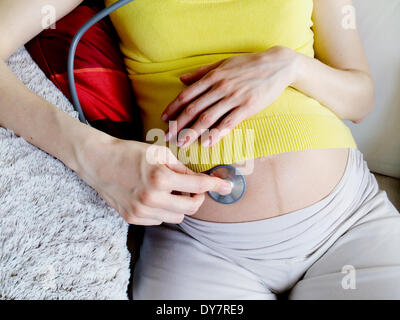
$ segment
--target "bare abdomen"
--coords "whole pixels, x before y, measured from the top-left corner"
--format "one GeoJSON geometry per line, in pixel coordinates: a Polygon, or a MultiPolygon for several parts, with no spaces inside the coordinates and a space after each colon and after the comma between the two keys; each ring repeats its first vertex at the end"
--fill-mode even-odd
{"type": "MultiPolygon", "coordinates": [[[[193,217],[197,219],[216,222],[241,222],[265,219],[285,214],[307,207],[325,198],[336,187],[344,173],[346,167],[349,149],[316,149],[310,150],[286,153],[255,159],[253,172],[245,177],[247,185],[247,189],[243,198],[235,204],[225,205],[217,203],[207,195],[204,203],[200,209],[193,217]]],[[[242,165],[233,165],[240,168],[242,165]]]]}

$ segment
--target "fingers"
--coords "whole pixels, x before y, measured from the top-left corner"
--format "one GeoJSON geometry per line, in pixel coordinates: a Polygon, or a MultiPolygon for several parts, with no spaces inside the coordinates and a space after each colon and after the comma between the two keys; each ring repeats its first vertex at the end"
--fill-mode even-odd
{"type": "Polygon", "coordinates": [[[166,150],[169,159],[166,164],[154,166],[148,173],[146,182],[149,187],[155,190],[166,191],[170,192],[175,191],[200,194],[210,191],[214,191],[223,194],[229,194],[231,191],[231,184],[224,180],[216,177],[212,177],[206,174],[198,173],[193,172],[176,158],[169,149],[163,147],[161,148],[166,150]]]}
{"type": "Polygon", "coordinates": [[[176,161],[172,161],[167,164],[167,167],[173,171],[175,171],[175,172],[188,175],[191,174],[195,175],[196,173],[194,172],[177,159],[175,157],[176,161]]]}
{"type": "MultiPolygon", "coordinates": [[[[216,90],[211,90],[206,93],[199,98],[194,101],[187,106],[185,108],[176,119],[176,129],[175,133],[178,133],[190,123],[197,118],[199,114],[209,107],[211,106],[224,97],[224,93],[220,91],[216,90]]],[[[168,135],[167,133],[166,139],[167,141],[171,139],[174,135],[168,135]]],[[[181,140],[182,139],[178,139],[177,145],[182,147],[181,140]]]]}
{"type": "Polygon", "coordinates": [[[164,111],[161,117],[162,121],[167,121],[174,117],[179,111],[183,109],[183,107],[204,92],[209,89],[212,84],[208,79],[208,77],[203,77],[202,79],[196,82],[182,91],[167,107],[164,111]]]}
{"type": "Polygon", "coordinates": [[[155,190],[172,192],[173,191],[177,191],[189,193],[204,193],[210,191],[214,191],[223,194],[228,194],[231,190],[231,185],[225,180],[200,173],[195,173],[187,169],[183,164],[179,164],[177,159],[176,162],[172,162],[167,165],[162,165],[156,166],[149,172],[146,183],[149,189],[155,190]],[[177,172],[170,168],[175,168],[179,172],[177,172]]]}
{"type": "Polygon", "coordinates": [[[247,118],[251,116],[250,110],[246,106],[242,106],[236,108],[225,117],[217,127],[210,131],[209,135],[204,138],[204,144],[207,144],[207,146],[211,146],[217,143],[224,137],[228,134],[238,125],[247,118]]]}
{"type": "Polygon", "coordinates": [[[163,221],[158,219],[144,218],[142,218],[135,216],[133,212],[126,210],[118,210],[118,212],[123,219],[128,223],[134,225],[152,226],[153,225],[160,225],[163,221]]]}
{"type": "Polygon", "coordinates": [[[204,92],[209,89],[212,85],[223,77],[222,72],[216,69],[210,71],[199,80],[188,87],[181,92],[167,107],[164,111],[161,117],[162,121],[167,121],[179,112],[179,110],[183,109],[183,106],[189,103],[194,99],[204,92]]]}
{"type": "Polygon", "coordinates": [[[181,223],[183,220],[185,215],[169,211],[164,209],[158,208],[147,207],[143,207],[140,212],[135,212],[136,215],[141,214],[148,217],[168,223],[177,224],[181,223]]]}
{"type": "Polygon", "coordinates": [[[142,225],[158,225],[163,222],[177,224],[182,222],[185,215],[193,215],[198,211],[204,201],[205,197],[204,194],[196,194],[192,196],[180,195],[175,195],[164,191],[144,190],[135,192],[132,196],[132,202],[127,204],[124,208],[120,207],[116,209],[120,214],[129,224],[142,225]]]}
{"type": "Polygon", "coordinates": [[[171,190],[189,193],[194,193],[198,194],[203,193],[210,191],[214,191],[223,194],[229,194],[231,191],[231,187],[230,183],[222,179],[204,174],[198,174],[190,175],[178,173],[173,172],[169,178],[169,183],[171,190]]]}
{"type": "Polygon", "coordinates": [[[199,209],[203,202],[205,198],[204,194],[196,194],[192,196],[182,195],[178,195],[172,194],[168,192],[164,192],[149,190],[144,190],[139,192],[138,199],[141,204],[145,206],[153,208],[157,208],[171,213],[182,215],[192,215],[196,213],[199,209]]]}
{"type": "Polygon", "coordinates": [[[160,224],[162,222],[177,224],[181,223],[186,215],[192,215],[197,212],[205,199],[204,194],[196,194],[192,196],[180,195],[175,195],[164,191],[146,190],[142,190],[135,193],[134,198],[129,208],[128,212],[123,215],[126,221],[131,224],[150,225],[160,224]]]}
{"type": "MultiPolygon", "coordinates": [[[[226,114],[230,110],[236,107],[236,103],[231,99],[223,99],[214,106],[210,108],[205,111],[199,116],[197,121],[192,125],[191,130],[188,130],[180,135],[178,140],[177,145],[182,148],[189,146],[191,143],[195,142],[204,131],[210,128],[226,114]]],[[[207,138],[210,136],[211,132],[204,136],[202,143],[202,147],[207,147],[211,146],[211,141],[207,138]]],[[[230,132],[229,131],[224,133],[225,135],[230,132]]]]}
{"type": "Polygon", "coordinates": [[[189,84],[194,82],[200,79],[201,78],[211,70],[214,69],[220,65],[224,60],[222,60],[210,65],[203,66],[197,69],[195,72],[183,75],[180,77],[181,81],[185,83],[185,84],[189,84]]]}
{"type": "Polygon", "coordinates": [[[156,167],[150,174],[149,179],[150,187],[156,189],[170,192],[173,191],[177,191],[189,193],[194,193],[198,194],[213,191],[223,194],[227,194],[231,192],[231,186],[227,181],[201,173],[196,173],[192,171],[177,160],[174,162],[167,163],[169,165],[156,167]]]}
{"type": "Polygon", "coordinates": [[[143,192],[138,201],[134,201],[131,206],[130,210],[121,215],[129,224],[142,225],[158,225],[163,222],[175,224],[181,223],[186,215],[193,215],[198,211],[205,198],[203,194],[197,194],[192,197],[181,195],[175,195],[164,192],[154,193],[143,192]]]}
{"type": "Polygon", "coordinates": [[[128,224],[135,225],[149,226],[158,225],[162,224],[163,221],[161,220],[149,219],[138,218],[134,216],[129,216],[125,217],[121,215],[128,224]]]}
{"type": "Polygon", "coordinates": [[[135,201],[131,206],[130,210],[130,214],[128,218],[128,223],[135,224],[138,222],[148,221],[151,222],[157,221],[169,223],[177,224],[182,222],[184,218],[184,214],[177,213],[167,210],[160,208],[155,208],[147,206],[137,201],[135,201]]]}

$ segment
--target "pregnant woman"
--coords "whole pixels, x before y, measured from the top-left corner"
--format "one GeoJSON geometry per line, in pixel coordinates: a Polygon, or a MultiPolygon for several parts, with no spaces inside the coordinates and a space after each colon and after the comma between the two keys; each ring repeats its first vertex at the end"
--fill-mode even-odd
{"type": "MultiPolygon", "coordinates": [[[[147,225],[138,263],[134,272],[133,297],[137,299],[275,299],[279,294],[290,290],[289,299],[349,299],[400,298],[400,216],[371,174],[348,129],[341,121],[345,119],[360,123],[373,107],[373,84],[358,32],[344,14],[351,0],[136,0],[112,14],[112,20],[121,40],[121,48],[142,115],[146,139],[164,142],[164,131],[170,147],[116,139],[74,120],[29,91],[9,71],[3,61],[0,65],[0,125],[12,129],[27,140],[58,158],[75,171],[131,224],[147,225]],[[229,193],[231,187],[226,181],[203,173],[221,163],[246,168],[247,191],[239,202],[228,206],[213,201],[205,192],[229,193]]],[[[59,18],[74,8],[80,1],[37,0],[28,2],[22,0],[4,1],[0,2],[0,33],[9,35],[0,42],[1,58],[5,59],[20,46],[41,31],[40,6],[50,4],[55,6],[59,18]]],[[[105,1],[109,6],[116,1],[105,1]]]]}

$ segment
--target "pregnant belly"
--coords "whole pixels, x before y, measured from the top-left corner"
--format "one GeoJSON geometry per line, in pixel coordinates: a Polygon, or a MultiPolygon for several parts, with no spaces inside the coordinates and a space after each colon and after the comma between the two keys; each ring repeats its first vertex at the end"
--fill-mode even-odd
{"type": "Polygon", "coordinates": [[[279,154],[252,160],[252,164],[233,164],[240,169],[253,167],[253,169],[245,175],[247,186],[246,192],[242,199],[236,203],[228,205],[224,205],[216,202],[206,195],[206,199],[200,209],[192,218],[215,222],[241,222],[265,219],[285,214],[307,207],[325,198],[335,187],[339,182],[345,171],[347,162],[349,149],[315,149],[311,150],[279,154]]]}

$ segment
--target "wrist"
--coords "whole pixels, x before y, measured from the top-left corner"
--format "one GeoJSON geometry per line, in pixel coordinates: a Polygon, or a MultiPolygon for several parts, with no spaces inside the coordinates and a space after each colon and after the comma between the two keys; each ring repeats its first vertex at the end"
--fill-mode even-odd
{"type": "Polygon", "coordinates": [[[292,74],[291,79],[290,86],[297,89],[298,88],[298,84],[303,81],[304,78],[306,73],[305,70],[308,57],[302,54],[295,51],[294,52],[294,53],[291,64],[292,74]]]}
{"type": "Polygon", "coordinates": [[[118,160],[123,154],[129,153],[132,161],[132,166],[134,163],[135,155],[140,157],[144,149],[149,145],[141,142],[124,140],[117,138],[91,127],[86,125],[82,125],[84,132],[74,145],[74,159],[73,164],[75,168],[69,167],[85,180],[90,179],[90,176],[97,175],[104,169],[104,165],[113,163],[117,166],[119,165],[118,160]]]}
{"type": "Polygon", "coordinates": [[[263,52],[267,60],[268,61],[272,55],[274,60],[280,63],[281,68],[284,73],[282,73],[288,86],[293,86],[299,81],[303,78],[304,70],[304,59],[306,56],[288,47],[282,46],[275,46],[263,52]]]}
{"type": "Polygon", "coordinates": [[[79,124],[82,126],[78,130],[74,139],[72,156],[67,165],[73,170],[79,174],[77,175],[82,175],[87,168],[88,164],[92,164],[97,159],[103,159],[107,151],[113,145],[120,139],[118,139],[92,127],[83,124],[79,124]]]}

